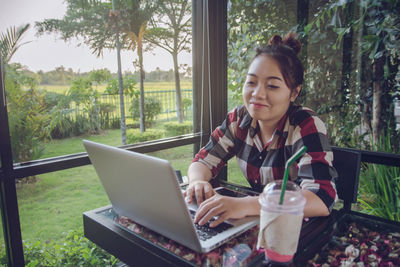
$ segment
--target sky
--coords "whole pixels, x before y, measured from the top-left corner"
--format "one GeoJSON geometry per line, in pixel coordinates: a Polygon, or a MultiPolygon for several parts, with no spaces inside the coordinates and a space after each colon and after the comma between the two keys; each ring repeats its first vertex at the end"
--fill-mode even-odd
{"type": "MultiPolygon", "coordinates": [[[[64,15],[66,11],[66,3],[62,0],[0,0],[0,32],[5,33],[8,28],[12,26],[18,27],[30,22],[31,26],[22,39],[22,42],[28,42],[19,48],[11,61],[20,63],[35,72],[40,70],[47,71],[53,70],[62,65],[67,69],[71,68],[76,72],[86,72],[95,69],[106,68],[113,72],[117,72],[117,59],[116,50],[105,50],[102,57],[98,58],[92,54],[89,48],[85,45],[78,46],[79,41],[75,39],[68,42],[61,40],[57,34],[48,34],[36,36],[35,22],[50,18],[61,19],[64,15]]],[[[151,71],[156,69],[157,67],[163,70],[168,70],[173,68],[172,56],[167,52],[160,48],[144,54],[144,65],[145,71],[151,71]]],[[[122,71],[130,71],[134,73],[135,69],[132,63],[137,57],[136,52],[130,51],[121,51],[121,63],[122,71]]],[[[187,64],[191,67],[192,55],[182,52],[179,56],[179,64],[187,64]]]]}

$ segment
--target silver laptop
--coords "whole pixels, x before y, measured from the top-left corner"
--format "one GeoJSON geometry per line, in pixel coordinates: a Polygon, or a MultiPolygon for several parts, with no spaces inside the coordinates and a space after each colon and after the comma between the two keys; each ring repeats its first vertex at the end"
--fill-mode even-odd
{"type": "Polygon", "coordinates": [[[259,216],[253,216],[238,220],[229,220],[223,223],[223,231],[210,237],[199,232],[193,222],[191,209],[196,209],[195,205],[188,205],[184,198],[174,170],[168,161],[150,156],[106,145],[84,140],[84,146],[116,213],[125,216],[146,227],[198,252],[208,252],[259,223],[259,216]]]}

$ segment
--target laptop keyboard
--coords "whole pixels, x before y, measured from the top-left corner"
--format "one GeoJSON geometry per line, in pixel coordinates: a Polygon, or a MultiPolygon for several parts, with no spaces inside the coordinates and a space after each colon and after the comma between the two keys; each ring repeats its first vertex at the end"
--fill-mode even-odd
{"type": "MultiPolygon", "coordinates": [[[[196,223],[194,223],[196,230],[200,240],[204,241],[211,238],[219,233],[220,233],[234,226],[230,224],[225,222],[223,222],[215,227],[211,227],[210,228],[209,223],[215,220],[213,217],[210,221],[205,224],[201,226],[196,223]]],[[[195,213],[195,211],[189,209],[192,219],[194,219],[195,213]]]]}

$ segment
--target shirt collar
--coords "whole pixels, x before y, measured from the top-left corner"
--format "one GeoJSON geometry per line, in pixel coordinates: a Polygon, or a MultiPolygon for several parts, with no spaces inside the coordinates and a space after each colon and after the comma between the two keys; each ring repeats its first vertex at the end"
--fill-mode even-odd
{"type": "Polygon", "coordinates": [[[278,135],[282,135],[285,131],[285,129],[288,125],[287,121],[288,121],[287,119],[293,111],[295,108],[295,106],[293,102],[290,102],[289,108],[288,109],[284,116],[278,121],[277,125],[276,132],[278,135]]]}

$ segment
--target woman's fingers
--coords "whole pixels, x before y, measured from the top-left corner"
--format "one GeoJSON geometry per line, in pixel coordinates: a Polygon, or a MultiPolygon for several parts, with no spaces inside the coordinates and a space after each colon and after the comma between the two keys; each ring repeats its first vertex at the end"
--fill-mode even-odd
{"type": "Polygon", "coordinates": [[[195,194],[197,205],[199,205],[203,202],[204,198],[203,193],[204,189],[204,185],[202,184],[196,184],[195,187],[194,192],[195,190],[195,194]]]}
{"type": "Polygon", "coordinates": [[[199,207],[196,213],[195,222],[202,226],[213,218],[216,217],[214,221],[210,223],[210,227],[215,227],[224,221],[231,218],[235,219],[242,218],[246,215],[243,209],[243,205],[238,205],[240,200],[235,198],[220,195],[216,193],[214,196],[204,201],[199,207]]]}
{"type": "Polygon", "coordinates": [[[198,223],[199,225],[203,225],[213,218],[213,217],[218,216],[223,212],[223,207],[222,203],[218,203],[217,201],[207,201],[207,203],[205,202],[203,203],[205,204],[200,206],[196,213],[195,219],[195,223],[198,223]]]}
{"type": "Polygon", "coordinates": [[[199,205],[205,200],[213,196],[214,195],[214,191],[212,187],[209,183],[205,181],[201,181],[189,186],[186,191],[185,194],[187,202],[190,203],[194,200],[193,199],[194,197],[198,205],[199,205]]]}

